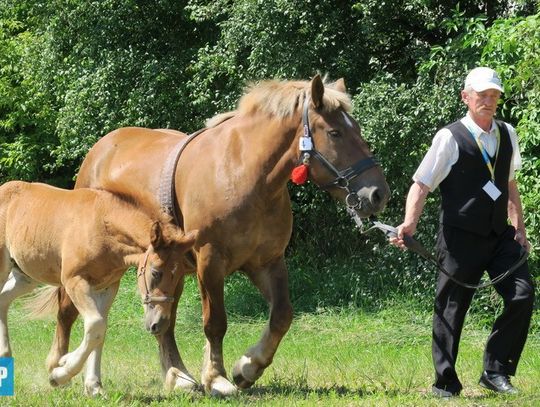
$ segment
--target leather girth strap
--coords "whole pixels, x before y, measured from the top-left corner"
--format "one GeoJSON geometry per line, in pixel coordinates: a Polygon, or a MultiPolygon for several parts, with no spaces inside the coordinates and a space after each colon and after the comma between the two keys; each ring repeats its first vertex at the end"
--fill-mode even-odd
{"type": "Polygon", "coordinates": [[[159,201],[161,209],[166,213],[173,217],[174,221],[177,226],[182,227],[183,223],[175,205],[175,176],[176,168],[180,155],[188,144],[197,136],[207,129],[203,128],[190,135],[177,144],[170,152],[161,171],[159,193],[159,201]]]}

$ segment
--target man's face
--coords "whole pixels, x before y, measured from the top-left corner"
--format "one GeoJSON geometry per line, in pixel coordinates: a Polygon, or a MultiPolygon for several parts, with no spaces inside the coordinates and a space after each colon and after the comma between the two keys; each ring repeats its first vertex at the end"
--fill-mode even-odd
{"type": "Polygon", "coordinates": [[[473,118],[484,119],[492,119],[496,113],[497,105],[501,95],[500,91],[493,89],[489,89],[481,92],[477,92],[473,90],[468,90],[470,91],[463,90],[461,94],[463,102],[468,106],[469,111],[473,118]]]}

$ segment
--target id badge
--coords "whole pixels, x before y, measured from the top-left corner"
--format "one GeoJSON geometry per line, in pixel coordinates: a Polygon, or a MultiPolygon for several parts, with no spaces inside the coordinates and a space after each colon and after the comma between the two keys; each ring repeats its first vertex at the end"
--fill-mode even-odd
{"type": "Polygon", "coordinates": [[[501,195],[501,191],[496,187],[494,183],[490,180],[484,185],[483,189],[490,197],[493,201],[496,201],[499,196],[501,195]]]}

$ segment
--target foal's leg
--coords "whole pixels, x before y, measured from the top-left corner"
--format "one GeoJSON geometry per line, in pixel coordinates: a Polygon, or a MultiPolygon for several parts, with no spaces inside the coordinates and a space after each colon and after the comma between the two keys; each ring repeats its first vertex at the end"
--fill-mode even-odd
{"type": "MultiPolygon", "coordinates": [[[[99,344],[96,347],[90,354],[86,363],[84,383],[85,383],[85,394],[93,397],[104,393],[103,391],[101,379],[101,359],[104,342],[104,337],[103,341],[99,344]]],[[[109,293],[100,292],[101,300],[100,309],[103,310],[102,314],[107,318],[108,313],[119,288],[119,283],[115,283],[104,291],[111,290],[109,293]]]]}
{"type": "Polygon", "coordinates": [[[186,368],[180,356],[174,335],[174,330],[175,326],[178,303],[184,288],[184,277],[182,276],[179,281],[174,294],[175,299],[171,309],[170,324],[168,329],[164,334],[156,336],[159,345],[161,366],[165,377],[165,381],[164,386],[166,390],[179,390],[189,392],[196,389],[198,385],[196,381],[186,368]]]}
{"type": "Polygon", "coordinates": [[[224,302],[224,262],[221,256],[209,246],[201,248],[198,258],[198,270],[197,274],[202,303],[204,333],[207,339],[202,369],[201,381],[206,392],[214,396],[228,396],[236,393],[237,389],[226,377],[226,371],[223,363],[222,344],[227,327],[227,323],[224,302]]]}
{"type": "Polygon", "coordinates": [[[70,335],[72,326],[76,320],[79,313],[77,309],[66,292],[64,287],[60,287],[58,291],[58,305],[57,322],[54,339],[46,361],[47,368],[49,373],[55,368],[59,366],[59,359],[68,352],[70,335]]]}
{"type": "Polygon", "coordinates": [[[113,299],[117,291],[119,283],[116,283],[108,289],[97,291],[94,290],[87,281],[79,277],[75,277],[68,280],[65,284],[66,291],[81,314],[84,321],[84,336],[82,341],[78,348],[62,357],[59,362],[59,367],[53,369],[49,377],[50,384],[54,386],[65,384],[74,376],[81,371],[85,362],[92,351],[93,351],[103,343],[106,330],[107,318],[108,312],[113,299]]]}
{"type": "Polygon", "coordinates": [[[281,340],[288,330],[292,321],[293,312],[289,297],[288,280],[288,274],[283,257],[261,270],[248,272],[248,276],[261,292],[270,305],[270,319],[258,343],[252,347],[238,360],[233,369],[233,380],[239,388],[249,388],[261,376],[265,368],[271,364],[274,355],[281,340]]]}
{"type": "MultiPolygon", "coordinates": [[[[7,319],[7,315],[9,307],[13,300],[20,296],[30,292],[39,284],[20,273],[15,267],[6,279],[4,276],[0,277],[6,283],[4,283],[0,293],[0,357],[8,357],[12,355],[9,339],[7,319]]],[[[5,273],[5,269],[1,271],[5,273]]]]}

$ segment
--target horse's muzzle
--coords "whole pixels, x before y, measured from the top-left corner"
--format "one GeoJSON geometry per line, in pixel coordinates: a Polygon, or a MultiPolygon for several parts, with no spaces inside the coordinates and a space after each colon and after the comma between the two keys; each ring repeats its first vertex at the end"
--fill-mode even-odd
{"type": "Polygon", "coordinates": [[[150,334],[155,335],[160,335],[164,333],[168,329],[170,322],[169,317],[164,316],[160,310],[156,307],[147,306],[145,312],[145,328],[150,334]]]}
{"type": "Polygon", "coordinates": [[[367,187],[361,188],[358,192],[347,195],[345,199],[345,202],[347,206],[355,211],[360,217],[366,217],[377,214],[384,209],[389,197],[389,188],[386,186],[381,187],[375,186],[367,187]]]}

